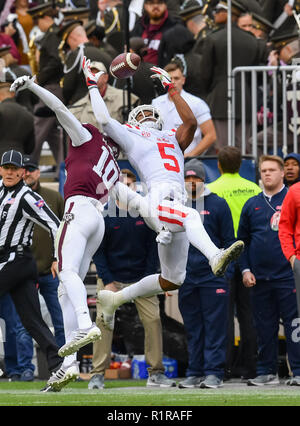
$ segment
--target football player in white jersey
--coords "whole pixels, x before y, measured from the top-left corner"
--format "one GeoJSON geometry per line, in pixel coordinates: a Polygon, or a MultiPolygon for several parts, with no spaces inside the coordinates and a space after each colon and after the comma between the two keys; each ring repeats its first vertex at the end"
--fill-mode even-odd
{"type": "Polygon", "coordinates": [[[91,103],[96,119],[103,127],[105,133],[113,139],[123,150],[142,181],[147,185],[148,193],[145,197],[135,194],[133,200],[123,197],[122,184],[118,183],[116,187],[118,199],[123,205],[130,202],[136,202],[135,206],[153,229],[159,232],[164,224],[172,234],[171,242],[167,244],[158,244],[158,250],[161,267],[161,273],[148,276],[132,286],[115,293],[104,289],[98,293],[98,298],[103,310],[102,318],[105,326],[112,330],[114,325],[114,313],[118,306],[140,296],[150,296],[165,291],[178,289],[185,279],[189,242],[203,253],[208,259],[215,275],[223,275],[230,262],[238,257],[243,249],[243,241],[238,241],[225,250],[215,246],[205,230],[197,210],[185,206],[184,171],[184,160],[183,153],[193,139],[197,124],[195,117],[190,108],[171,83],[171,79],[168,73],[157,67],[151,68],[154,73],[153,78],[159,78],[163,86],[169,91],[182,122],[176,130],[162,131],[162,121],[159,111],[151,105],[143,105],[136,108],[129,114],[128,123],[123,125],[111,118],[104,102],[97,87],[97,82],[101,76],[101,72],[96,75],[92,74],[89,65],[89,61],[84,57],[82,66],[90,93],[91,103]]]}

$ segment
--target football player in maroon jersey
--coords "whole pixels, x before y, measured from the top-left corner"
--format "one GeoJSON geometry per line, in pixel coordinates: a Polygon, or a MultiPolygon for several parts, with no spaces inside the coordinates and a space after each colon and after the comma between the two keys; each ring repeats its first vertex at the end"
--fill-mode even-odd
{"type": "Polygon", "coordinates": [[[102,213],[103,207],[107,200],[109,191],[119,179],[120,171],[116,160],[119,150],[112,140],[103,136],[97,128],[89,124],[81,124],[57,97],[34,82],[34,78],[24,76],[16,79],[11,87],[11,91],[17,91],[28,89],[38,96],[56,115],[58,120],[70,138],[67,157],[65,161],[67,178],[64,187],[65,213],[57,234],[56,243],[56,254],[58,262],[58,274],[60,281],[58,292],[63,314],[66,340],[66,344],[60,348],[59,355],[65,357],[61,368],[50,376],[45,390],[51,390],[58,391],[70,381],[76,379],[79,375],[79,370],[76,358],[76,352],[83,346],[100,338],[101,334],[100,330],[91,320],[87,303],[87,293],[83,281],[88,271],[93,255],[101,243],[104,233],[104,221],[102,213]]]}

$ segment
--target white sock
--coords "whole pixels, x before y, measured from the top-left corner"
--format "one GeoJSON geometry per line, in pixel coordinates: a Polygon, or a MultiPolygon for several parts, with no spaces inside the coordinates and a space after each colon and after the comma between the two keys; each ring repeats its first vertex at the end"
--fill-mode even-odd
{"type": "Polygon", "coordinates": [[[76,315],[79,329],[85,329],[91,327],[92,323],[87,303],[87,294],[85,286],[78,274],[72,271],[64,271],[60,273],[60,278],[70,300],[76,315]]]}
{"type": "Polygon", "coordinates": [[[187,237],[191,244],[199,250],[204,255],[205,255],[208,260],[211,260],[215,255],[219,253],[220,249],[214,244],[206,231],[204,227],[199,213],[195,211],[195,212],[188,215],[184,223],[185,228],[187,237]]]}
{"type": "MultiPolygon", "coordinates": [[[[69,297],[65,290],[59,287],[58,296],[59,302],[62,310],[64,325],[64,330],[66,342],[67,344],[71,339],[72,341],[73,333],[77,330],[78,326],[77,317],[74,310],[73,306],[69,297]]],[[[63,367],[66,368],[72,364],[73,362],[77,360],[77,353],[64,357],[63,363],[63,367]]]]}
{"type": "Polygon", "coordinates": [[[76,314],[75,314],[73,306],[69,297],[65,289],[60,285],[58,293],[58,299],[62,310],[64,326],[64,330],[66,343],[68,343],[71,339],[72,333],[78,328],[78,324],[76,314]]]}
{"type": "Polygon", "coordinates": [[[86,329],[91,327],[92,326],[92,322],[90,316],[89,310],[87,305],[82,305],[84,306],[78,307],[79,308],[75,309],[76,317],[77,315],[78,327],[80,329],[86,329]]]}
{"type": "Polygon", "coordinates": [[[120,305],[124,303],[128,302],[138,297],[147,297],[155,295],[160,293],[163,291],[159,283],[159,274],[154,274],[145,277],[136,283],[126,287],[120,291],[115,294],[115,300],[116,304],[120,305]]]}

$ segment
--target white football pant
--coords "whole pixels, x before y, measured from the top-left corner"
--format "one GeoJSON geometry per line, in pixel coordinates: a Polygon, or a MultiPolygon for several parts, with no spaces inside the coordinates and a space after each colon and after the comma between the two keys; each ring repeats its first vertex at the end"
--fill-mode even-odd
{"type": "Polygon", "coordinates": [[[72,339],[72,332],[79,328],[81,329],[88,328],[92,325],[87,304],[87,293],[83,281],[89,269],[92,258],[102,241],[104,234],[105,226],[103,217],[101,212],[102,206],[97,200],[88,197],[80,196],[75,196],[67,199],[65,207],[65,214],[58,231],[56,239],[56,254],[58,262],[58,274],[60,282],[59,291],[59,299],[63,313],[66,343],[72,339]]]}

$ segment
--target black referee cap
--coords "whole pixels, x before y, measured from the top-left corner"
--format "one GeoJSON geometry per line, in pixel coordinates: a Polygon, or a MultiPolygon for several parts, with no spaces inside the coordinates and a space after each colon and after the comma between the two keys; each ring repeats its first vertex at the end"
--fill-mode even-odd
{"type": "Polygon", "coordinates": [[[23,157],[21,153],[15,150],[11,150],[4,153],[3,154],[1,160],[1,166],[8,165],[13,165],[17,167],[22,168],[23,166],[23,157]]]}

